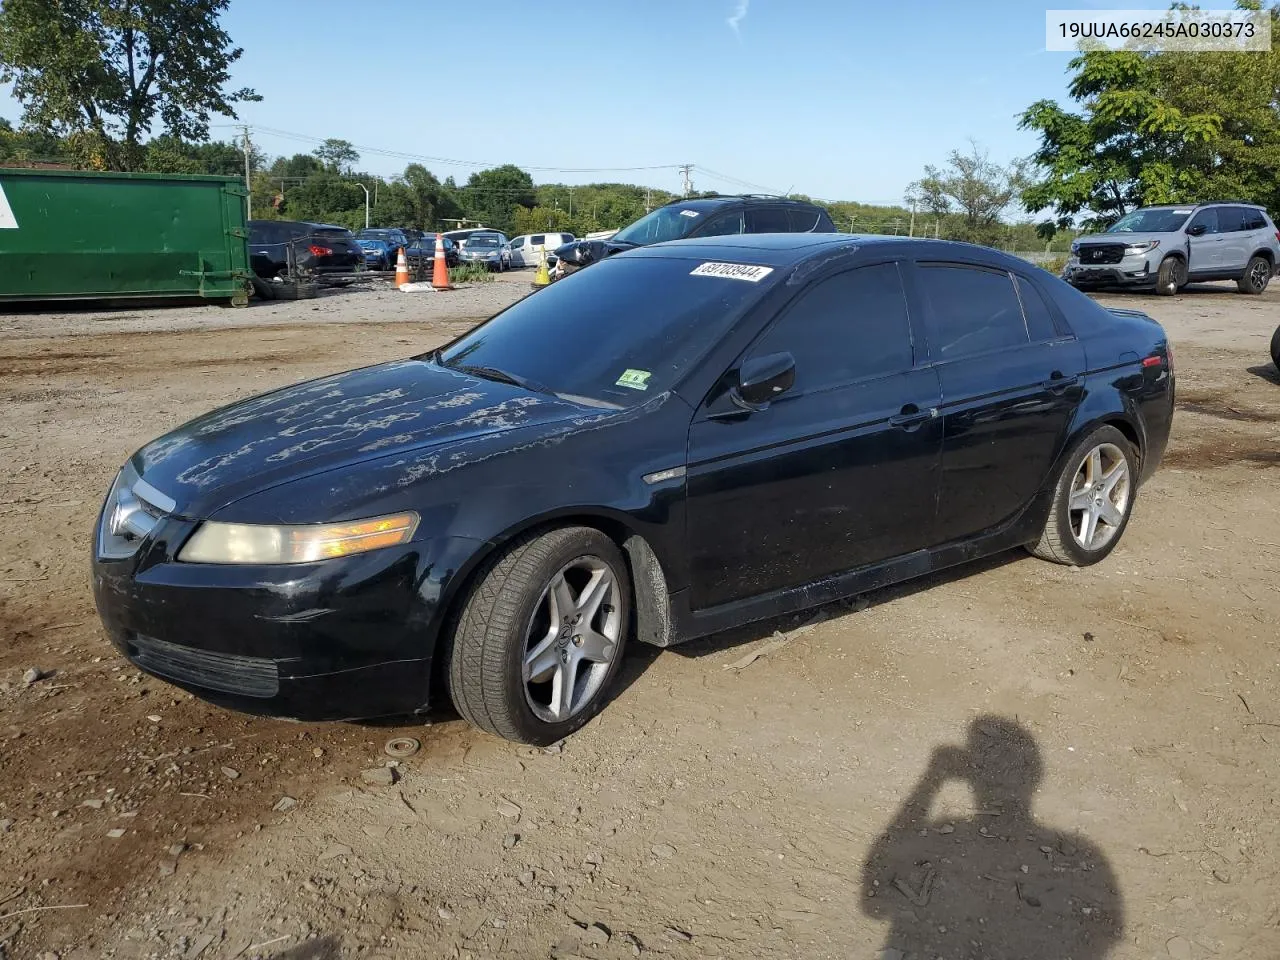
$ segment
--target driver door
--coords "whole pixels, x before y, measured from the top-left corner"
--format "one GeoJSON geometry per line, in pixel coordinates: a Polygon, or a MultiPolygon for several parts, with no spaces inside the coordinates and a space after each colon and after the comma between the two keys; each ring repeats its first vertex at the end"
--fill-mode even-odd
{"type": "Polygon", "coordinates": [[[1220,231],[1218,208],[1210,207],[1199,211],[1188,225],[1188,276],[1193,279],[1198,274],[1211,273],[1223,269],[1223,246],[1224,236],[1220,231]],[[1198,226],[1204,226],[1204,232],[1197,236],[1189,233],[1198,226]]]}
{"type": "Polygon", "coordinates": [[[856,268],[817,281],[795,298],[726,376],[735,377],[740,361],[786,353],[795,360],[795,385],[761,410],[743,410],[722,389],[713,390],[690,425],[687,474],[687,527],[692,609],[701,610],[786,589],[921,549],[932,543],[942,438],[939,377],[932,367],[915,367],[913,338],[898,264],[890,262],[856,268]]]}

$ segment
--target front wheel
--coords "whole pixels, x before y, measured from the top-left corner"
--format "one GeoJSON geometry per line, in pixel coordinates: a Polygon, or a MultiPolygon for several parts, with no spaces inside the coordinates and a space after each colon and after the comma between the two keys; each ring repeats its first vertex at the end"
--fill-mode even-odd
{"type": "Polygon", "coordinates": [[[1179,257],[1169,256],[1161,263],[1157,273],[1156,292],[1161,295],[1170,296],[1176,294],[1181,287],[1185,285],[1187,277],[1185,264],[1179,257]]]}
{"type": "Polygon", "coordinates": [[[1244,273],[1237,281],[1238,290],[1242,293],[1256,295],[1263,293],[1266,289],[1272,274],[1272,265],[1264,256],[1256,255],[1249,260],[1244,273]]]}
{"type": "Polygon", "coordinates": [[[1073,447],[1055,484],[1053,498],[1044,529],[1039,540],[1028,548],[1034,556],[1054,562],[1079,566],[1091,565],[1105,558],[1117,544],[1127,525],[1137,490],[1137,459],[1129,440],[1115,427],[1103,426],[1093,431],[1073,447]]]}
{"type": "Polygon", "coordinates": [[[456,626],[448,657],[449,689],[457,711],[474,726],[511,741],[545,746],[574,733],[599,711],[621,663],[630,616],[631,588],[626,563],[617,545],[592,527],[565,527],[520,540],[493,562],[471,591],[456,626]]]}
{"type": "Polygon", "coordinates": [[[1270,347],[1270,353],[1274,365],[1280,370],[1280,327],[1278,327],[1272,336],[1270,347]]]}

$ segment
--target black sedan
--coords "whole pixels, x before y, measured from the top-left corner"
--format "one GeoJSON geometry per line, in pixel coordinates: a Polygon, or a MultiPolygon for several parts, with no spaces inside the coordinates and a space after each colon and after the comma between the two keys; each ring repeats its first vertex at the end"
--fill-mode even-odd
{"type": "Polygon", "coordinates": [[[250,263],[256,277],[263,281],[274,281],[278,279],[316,279],[323,282],[344,280],[365,267],[365,252],[350,231],[341,226],[299,221],[269,220],[251,220],[247,222],[250,263]]]}
{"type": "Polygon", "coordinates": [[[1172,358],[1163,328],[1138,311],[1107,310],[1043,271],[993,250],[938,241],[800,234],[673,242],[622,253],[523,300],[439,350],[280,389],[212,412],[141,448],[115,478],[97,523],[92,579],[99,610],[113,643],[136,665],[210,699],[239,708],[302,718],[352,718],[421,710],[443,692],[474,725],[509,739],[544,745],[573,732],[603,705],[629,639],[662,646],[847,596],[1022,545],[1046,560],[1086,566],[1107,557],[1125,531],[1140,485],[1159,465],[1174,410],[1172,358]]]}
{"type": "MultiPolygon", "coordinates": [[[[416,240],[406,248],[406,256],[410,268],[415,271],[430,271],[433,266],[436,238],[432,234],[416,240]]],[[[460,264],[460,258],[457,246],[448,238],[443,239],[446,264],[450,269],[460,264]]]]}

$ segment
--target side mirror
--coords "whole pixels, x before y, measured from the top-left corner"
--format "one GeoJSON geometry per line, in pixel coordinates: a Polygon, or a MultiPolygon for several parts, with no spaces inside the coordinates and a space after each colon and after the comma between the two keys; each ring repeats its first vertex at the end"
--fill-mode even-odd
{"type": "Polygon", "coordinates": [[[752,411],[763,410],[771,402],[791,388],[795,381],[795,361],[790,353],[778,353],[750,359],[744,362],[739,371],[739,384],[731,393],[732,400],[739,406],[752,411]]]}
{"type": "Polygon", "coordinates": [[[1188,227],[1185,232],[1191,236],[1197,237],[1203,235],[1206,231],[1206,226],[1203,224],[1195,224],[1188,227]]]}

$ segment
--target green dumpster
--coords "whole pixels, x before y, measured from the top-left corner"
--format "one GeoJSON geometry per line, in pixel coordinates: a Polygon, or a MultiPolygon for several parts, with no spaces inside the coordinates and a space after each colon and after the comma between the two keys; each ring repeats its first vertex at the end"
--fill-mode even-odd
{"type": "Polygon", "coordinates": [[[244,184],[235,177],[42,170],[0,168],[0,302],[66,299],[204,297],[246,304],[249,278],[244,184]]]}

